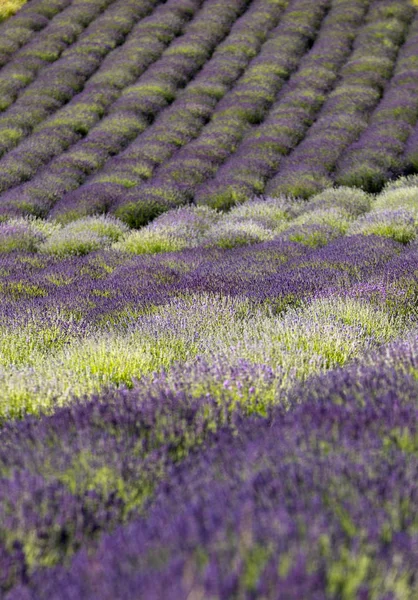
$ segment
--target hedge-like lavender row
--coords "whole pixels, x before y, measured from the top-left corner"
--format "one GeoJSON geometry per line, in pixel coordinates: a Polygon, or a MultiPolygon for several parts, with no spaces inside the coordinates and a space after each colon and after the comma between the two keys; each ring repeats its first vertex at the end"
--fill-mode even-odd
{"type": "Polygon", "coordinates": [[[59,59],[63,51],[74,43],[80,35],[98,16],[108,3],[92,3],[90,11],[86,11],[86,5],[85,0],[75,2],[56,16],[39,36],[13,55],[13,57],[3,69],[0,75],[0,111],[4,111],[15,101],[19,94],[33,82],[40,71],[59,59]]]}
{"type": "MultiPolygon", "coordinates": [[[[397,171],[412,172],[415,134],[410,135],[416,114],[414,67],[416,32],[413,6],[394,0],[374,1],[367,13],[368,0],[347,7],[346,1],[304,4],[308,0],[293,0],[276,28],[288,1],[252,3],[246,13],[243,5],[226,18],[216,40],[207,27],[202,38],[194,24],[155,62],[168,43],[179,34],[184,21],[192,15],[185,6],[202,0],[188,0],[180,4],[173,1],[158,7],[146,22],[137,24],[140,7],[117,2],[95,20],[62,57],[40,72],[39,77],[0,118],[0,136],[5,138],[4,150],[20,144],[0,161],[2,196],[0,210],[3,216],[31,214],[46,216],[58,200],[55,213],[62,221],[109,210],[137,228],[168,208],[192,201],[225,207],[259,191],[307,196],[331,183],[335,177],[344,182],[343,171],[352,159],[364,170],[365,160],[358,161],[357,149],[362,147],[372,162],[381,161],[379,181],[397,171]],[[376,158],[373,142],[378,133],[387,150],[376,158]],[[245,13],[223,44],[218,44],[241,12],[245,13]],[[147,47],[152,22],[162,27],[147,47]],[[91,54],[81,65],[78,52],[91,54]],[[110,44],[94,45],[106,35],[110,44]],[[354,51],[344,64],[354,37],[354,51]],[[358,27],[365,11],[366,25],[358,27]],[[342,163],[342,151],[351,148],[342,163]],[[117,26],[110,20],[122,16],[117,26]],[[162,111],[174,99],[173,107],[162,111]]],[[[33,44],[62,39],[58,32],[70,26],[66,15],[73,11],[82,28],[82,0],[58,14],[40,35],[20,50],[32,65],[33,44]]],[[[24,67],[18,50],[4,71],[5,85],[21,85],[20,78],[6,76],[7,69],[24,67]]],[[[94,0],[84,15],[90,19],[93,5],[111,0],[94,0]]],[[[144,13],[153,9],[141,4],[144,13]]]]}
{"type": "MultiPolygon", "coordinates": [[[[116,180],[140,183],[141,181],[149,178],[157,167],[172,156],[176,149],[197,136],[209,118],[219,100],[225,95],[253,57],[257,54],[269,31],[277,24],[286,2],[260,0],[252,3],[250,9],[235,23],[226,39],[219,45],[211,58],[170,107],[165,110],[158,119],[123,152],[107,162],[95,179],[114,182],[116,180]]],[[[61,220],[65,220],[98,211],[102,212],[109,204],[108,195],[102,192],[107,186],[90,183],[69,196],[65,196],[59,201],[52,214],[61,220]]],[[[112,184],[117,198],[117,184],[112,184]]],[[[119,183],[121,194],[124,188],[119,183]]]]}
{"type": "Polygon", "coordinates": [[[315,38],[329,1],[323,0],[314,4],[306,0],[293,0],[289,5],[280,22],[258,56],[250,64],[247,70],[234,87],[218,104],[210,122],[203,130],[199,137],[176,152],[173,157],[161,166],[150,181],[134,189],[132,196],[121,202],[114,210],[115,214],[133,225],[141,224],[150,213],[158,214],[168,207],[187,203],[193,196],[193,191],[216,170],[233,150],[254,122],[261,120],[285,80],[297,66],[309,43],[315,38]]]}
{"type": "MultiPolygon", "coordinates": [[[[119,99],[113,104],[110,116],[96,127],[82,143],[82,152],[87,153],[87,160],[91,155],[90,164],[97,165],[97,160],[103,164],[104,158],[118,151],[137,131],[145,128],[148,120],[170,103],[176,95],[178,86],[186,83],[202,65],[217,45],[229,31],[237,16],[244,10],[247,0],[238,0],[234,3],[226,5],[218,0],[209,0],[188,27],[186,32],[165,51],[160,59],[146,71],[136,84],[126,88],[119,99]],[[120,118],[130,116],[125,131],[119,129],[120,118]],[[109,126],[111,131],[116,129],[113,142],[106,139],[109,135],[109,126]]],[[[29,196],[36,196],[31,212],[46,215],[56,197],[78,186],[85,177],[83,170],[71,163],[71,154],[63,157],[63,161],[69,161],[69,166],[63,166],[58,158],[44,174],[40,173],[40,181],[35,181],[33,190],[31,183],[27,186],[29,196]],[[52,170],[58,185],[48,194],[44,182],[51,177],[50,170],[52,170]],[[59,178],[63,170],[64,176],[59,178]]],[[[13,206],[15,197],[19,200],[22,191],[16,190],[3,198],[7,213],[9,203],[13,206]]],[[[28,210],[29,201],[25,200],[25,210],[28,210]]],[[[121,182],[130,185],[124,177],[121,182]]],[[[196,8],[200,2],[195,2],[196,8]]],[[[19,163],[18,156],[15,162],[19,163]]]]}
{"type": "Polygon", "coordinates": [[[82,318],[92,323],[118,322],[132,315],[140,314],[147,306],[164,304],[171,297],[198,292],[224,293],[233,296],[240,295],[251,299],[258,304],[267,303],[279,311],[290,305],[296,306],[311,294],[325,293],[334,287],[340,289],[370,278],[390,260],[408,249],[402,243],[375,236],[356,235],[337,239],[323,248],[312,248],[303,244],[280,240],[234,249],[196,249],[167,254],[134,257],[114,252],[93,253],[85,257],[71,257],[63,259],[43,255],[33,256],[23,253],[1,254],[2,283],[1,292],[3,300],[0,314],[5,316],[24,314],[27,307],[41,317],[44,312],[55,311],[70,318],[82,318]]]}
{"type": "Polygon", "coordinates": [[[8,61],[11,55],[21,48],[25,44],[29,42],[34,35],[46,27],[51,19],[70,4],[71,0],[33,0],[23,7],[15,17],[7,20],[7,22],[0,24],[0,67],[3,67],[8,61]]]}
{"type": "MultiPolygon", "coordinates": [[[[187,0],[183,2],[172,0],[160,6],[148,17],[138,23],[132,30],[127,41],[118,49],[108,55],[94,76],[87,81],[83,91],[78,94],[64,107],[38,125],[34,133],[20,143],[16,149],[8,153],[0,162],[0,169],[9,175],[0,180],[0,189],[4,190],[32,177],[42,165],[61,153],[88,133],[109,109],[110,105],[119,97],[122,89],[127,85],[134,82],[149,66],[159,58],[166,47],[176,35],[180,34],[187,21],[199,7],[201,0],[195,1],[187,0]]],[[[101,127],[95,130],[92,136],[84,139],[84,144],[94,145],[95,138],[106,136],[106,145],[115,150],[108,137],[112,130],[120,145],[121,128],[125,125],[125,142],[130,136],[134,137],[143,126],[145,121],[130,111],[121,111],[121,114],[114,114],[106,119],[101,127]]],[[[142,3],[143,9],[152,10],[155,2],[142,3]]],[[[83,156],[85,164],[87,160],[86,151],[83,156]]],[[[78,175],[80,164],[75,164],[78,175]]],[[[70,158],[67,154],[64,161],[69,162],[70,158]]],[[[105,145],[102,138],[101,148],[105,145]]],[[[75,157],[72,162],[76,163],[75,157]]]]}
{"type": "MultiPolygon", "coordinates": [[[[54,214],[65,222],[78,216],[110,211],[137,227],[168,208],[191,201],[226,206],[263,189],[307,196],[330,181],[341,152],[368,125],[363,116],[372,111],[395,66],[395,78],[371,122],[371,130],[381,127],[380,109],[386,115],[386,104],[398,114],[387,142],[396,135],[404,140],[412,125],[415,84],[409,71],[413,67],[416,25],[412,25],[396,65],[396,57],[412,20],[413,7],[391,0],[373,2],[364,26],[356,30],[367,3],[347,7],[345,2],[328,4],[328,0],[305,7],[304,0],[292,0],[277,28],[271,31],[287,2],[265,3],[265,11],[254,2],[223,45],[229,52],[228,60],[218,51],[182,92],[178,91],[200,69],[219,41],[207,48],[192,27],[149,69],[169,39],[157,40],[149,52],[137,39],[137,31],[147,38],[146,27],[168,14],[174,5],[160,6],[148,23],[138,24],[129,42],[104,60],[96,75],[84,82],[84,91],[55,115],[45,119],[41,108],[35,133],[1,160],[0,190],[18,186],[2,195],[0,211],[5,216],[32,214],[46,216],[58,199],[54,214]],[[190,36],[199,63],[178,53],[190,36]],[[402,102],[410,107],[405,124],[406,113],[399,119],[399,83],[403,83],[402,102]],[[355,35],[354,51],[343,68],[339,84],[331,91],[355,35]],[[177,95],[172,107],[158,114],[177,95]],[[256,122],[267,114],[267,120],[259,127],[256,122]],[[332,31],[345,32],[337,41],[332,31]],[[251,15],[255,18],[252,31],[248,30],[251,15]],[[225,83],[214,82],[220,72],[225,83]],[[279,134],[271,142],[271,128],[279,134]],[[279,168],[277,175],[270,183],[266,181],[279,168]],[[235,86],[235,81],[247,66],[247,70],[235,86]],[[238,48],[242,61],[232,54],[238,48]],[[139,74],[137,85],[128,84],[139,74]],[[266,89],[260,92],[260,76],[266,89]],[[292,77],[280,92],[285,78],[292,77]],[[313,42],[314,48],[301,58],[313,42]],[[276,104],[269,110],[277,91],[276,104]],[[335,53],[329,40],[335,40],[335,53]],[[291,74],[298,65],[300,73],[291,74]],[[359,96],[353,104],[353,92],[359,96]],[[156,121],[148,129],[150,118],[156,121]],[[297,187],[303,178],[303,190],[297,187]],[[317,67],[325,60],[326,68],[317,67]],[[319,39],[314,43],[317,27],[319,39]],[[277,190],[274,181],[281,181],[277,190]]],[[[31,133],[18,125],[43,103],[35,101],[24,116],[18,101],[9,111],[15,123],[2,129],[8,137],[31,133]]],[[[399,155],[402,146],[391,145],[385,157],[399,155]]],[[[170,32],[178,34],[179,22],[169,24],[170,32]]],[[[44,72],[48,73],[60,65],[67,54],[44,72]]],[[[414,145],[412,134],[406,151],[414,145]]],[[[237,15],[225,26],[227,32],[237,15]]],[[[405,170],[411,164],[405,156],[405,170]]]]}
{"type": "Polygon", "coordinates": [[[335,177],[336,182],[342,185],[348,185],[361,187],[370,191],[378,191],[387,180],[400,173],[405,166],[402,162],[402,157],[407,139],[411,134],[418,119],[418,15],[412,24],[408,37],[401,50],[393,76],[381,102],[372,114],[367,128],[356,142],[350,145],[337,163],[335,177]]]}
{"type": "MultiPolygon", "coordinates": [[[[343,598],[354,600],[361,593],[370,598],[397,597],[396,590],[416,592],[413,574],[416,562],[415,545],[416,448],[417,340],[412,338],[392,344],[352,366],[315,378],[291,391],[292,405],[290,412],[275,408],[266,419],[242,417],[239,410],[229,413],[228,384],[218,404],[211,395],[194,398],[182,392],[174,394],[157,383],[133,392],[108,393],[85,405],[71,407],[42,422],[29,419],[3,428],[0,464],[4,474],[2,488],[2,576],[3,591],[21,582],[7,598],[124,598],[139,595],[149,598],[182,597],[197,589],[203,595],[277,598],[278,588],[289,597],[343,598]],[[99,532],[139,513],[143,516],[105,536],[92,554],[91,548],[99,532]],[[70,556],[82,544],[84,548],[68,568],[46,569],[70,556]]],[[[206,375],[204,364],[198,374],[206,375]]]]}
{"type": "Polygon", "coordinates": [[[248,0],[232,2],[229,6],[211,0],[204,4],[197,18],[190,23],[184,36],[175,41],[166,51],[161,61],[155,65],[142,77],[140,81],[124,90],[121,97],[112,108],[112,111],[130,111],[152,115],[164,108],[176,97],[177,93],[198,71],[208,59],[217,46],[229,32],[236,19],[248,6],[248,0]]]}
{"type": "Polygon", "coordinates": [[[219,169],[214,179],[207,182],[198,189],[195,195],[195,201],[200,204],[207,204],[213,207],[225,208],[253,195],[263,193],[266,179],[277,171],[281,158],[288,153],[302,138],[335,82],[339,71],[347,57],[367,9],[367,2],[360,0],[356,2],[342,0],[332,4],[330,11],[325,19],[313,46],[300,63],[299,68],[292,76],[263,122],[248,133],[236,151],[219,169]]]}
{"type": "Polygon", "coordinates": [[[369,115],[380,99],[387,81],[392,75],[399,49],[405,39],[407,33],[413,7],[406,3],[395,0],[385,0],[373,3],[367,17],[367,25],[355,41],[353,54],[342,69],[339,84],[329,96],[314,123],[303,140],[290,155],[283,160],[277,173],[266,186],[266,192],[271,195],[283,193],[306,197],[332,184],[331,173],[345,148],[356,139],[367,126],[369,115]]]}
{"type": "Polygon", "coordinates": [[[416,239],[418,232],[418,186],[407,178],[401,178],[395,188],[386,187],[381,194],[374,196],[358,189],[345,187],[329,189],[313,197],[307,202],[291,198],[259,198],[237,205],[227,213],[222,213],[205,206],[185,207],[168,211],[143,228],[131,232],[120,220],[107,215],[91,216],[73,221],[64,226],[57,222],[26,218],[10,219],[0,224],[0,253],[19,251],[47,253],[59,256],[82,255],[104,248],[135,254],[151,254],[176,251],[188,248],[232,248],[273,240],[290,241],[312,247],[324,246],[340,236],[357,234],[387,237],[406,244],[416,239]]]}
{"type": "Polygon", "coordinates": [[[0,154],[4,154],[31,132],[34,128],[82,89],[86,81],[99,67],[104,57],[118,45],[122,43],[137,19],[147,15],[156,2],[141,4],[134,0],[96,0],[93,4],[89,4],[89,10],[83,9],[84,16],[91,13],[89,20],[95,19],[75,43],[70,46],[52,65],[42,71],[40,75],[19,97],[16,101],[0,118],[0,154]]]}

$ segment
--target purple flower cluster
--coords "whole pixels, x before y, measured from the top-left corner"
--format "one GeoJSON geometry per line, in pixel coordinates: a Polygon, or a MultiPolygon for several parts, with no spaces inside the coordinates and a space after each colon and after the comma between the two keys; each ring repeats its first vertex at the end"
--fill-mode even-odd
{"type": "MultiPolygon", "coordinates": [[[[37,598],[124,598],[139,595],[146,598],[183,597],[192,594],[222,598],[276,598],[278,590],[287,598],[367,598],[374,592],[381,598],[393,598],[400,583],[413,596],[417,590],[413,575],[417,558],[416,548],[417,450],[418,414],[416,406],[417,381],[413,374],[417,368],[417,342],[416,338],[387,347],[363,363],[316,378],[294,390],[295,406],[288,412],[275,408],[266,419],[235,416],[231,422],[206,437],[203,448],[191,453],[179,465],[173,460],[142,516],[104,536],[94,552],[80,551],[67,568],[28,570],[24,577],[12,564],[21,564],[22,543],[15,542],[9,555],[8,581],[23,581],[6,597],[10,600],[37,598]]],[[[53,444],[58,456],[55,466],[68,465],[67,439],[77,450],[92,446],[106,435],[106,452],[117,443],[125,446],[122,431],[136,429],[144,446],[152,445],[152,429],[163,416],[148,403],[141,413],[128,411],[126,401],[106,409],[96,404],[54,416],[48,430],[30,420],[3,432],[7,447],[6,464],[33,469],[44,450],[41,440],[53,444]]],[[[206,423],[210,400],[199,400],[184,413],[185,422],[206,423]]],[[[17,493],[21,479],[17,471],[4,493],[8,498],[10,484],[17,493]]],[[[62,497],[61,514],[70,506],[69,499],[62,497]]],[[[27,526],[35,522],[35,515],[26,512],[27,526]]],[[[19,537],[19,528],[15,524],[10,536],[19,537]]],[[[47,497],[52,502],[52,488],[47,497]]]]}
{"type": "Polygon", "coordinates": [[[340,238],[321,248],[311,248],[303,244],[281,240],[266,242],[234,249],[200,248],[159,255],[145,255],[133,257],[109,251],[93,252],[87,256],[61,258],[49,256],[12,253],[0,255],[0,266],[2,277],[0,315],[34,313],[42,321],[44,314],[55,310],[89,322],[104,323],[120,323],[130,312],[165,304],[169,298],[198,293],[210,293],[246,297],[257,303],[268,304],[279,312],[290,305],[296,305],[311,295],[319,295],[331,290],[347,291],[355,284],[368,281],[379,274],[384,265],[395,258],[411,252],[415,256],[416,250],[405,249],[401,243],[383,237],[358,235],[340,238]]]}

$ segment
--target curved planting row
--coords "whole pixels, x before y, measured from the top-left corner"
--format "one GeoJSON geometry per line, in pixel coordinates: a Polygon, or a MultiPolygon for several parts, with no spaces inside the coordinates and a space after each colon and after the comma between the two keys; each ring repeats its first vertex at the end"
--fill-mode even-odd
{"type": "Polygon", "coordinates": [[[411,25],[407,39],[401,49],[393,77],[380,102],[372,114],[367,128],[356,142],[350,145],[337,164],[335,178],[338,183],[344,185],[355,185],[371,191],[378,190],[389,178],[402,171],[404,165],[402,158],[406,141],[410,136],[418,119],[418,15],[411,25]]]}
{"type": "Polygon", "coordinates": [[[0,253],[22,251],[62,257],[87,254],[105,248],[113,251],[134,254],[152,254],[182,250],[188,248],[232,248],[274,240],[289,241],[311,247],[319,247],[345,235],[361,234],[388,237],[405,244],[416,240],[418,232],[418,187],[415,179],[401,178],[393,189],[388,185],[376,196],[348,187],[332,188],[314,196],[307,202],[292,198],[260,198],[245,202],[223,213],[205,206],[187,207],[167,211],[145,227],[132,231],[121,221],[109,215],[89,216],[64,224],[59,222],[30,218],[11,218],[0,224],[0,253]]]}
{"type": "MultiPolygon", "coordinates": [[[[4,112],[17,98],[36,78],[39,72],[57,60],[65,49],[73,44],[84,30],[95,20],[108,3],[92,3],[90,11],[86,11],[85,0],[71,4],[54,17],[42,33],[42,36],[37,36],[31,43],[27,44],[13,55],[1,72],[0,77],[0,107],[4,112]]],[[[5,145],[2,149],[2,153],[9,148],[5,145]]]]}
{"type": "MultiPolygon", "coordinates": [[[[286,3],[261,0],[252,4],[250,9],[235,23],[226,39],[219,45],[211,58],[202,70],[173,103],[171,107],[165,110],[153,124],[121,153],[107,163],[96,179],[107,183],[126,182],[133,185],[150,178],[157,167],[170,158],[178,148],[197,136],[211,116],[217,104],[228,92],[253,57],[260,49],[267,35],[279,18],[286,3]]],[[[104,187],[88,184],[70,197],[64,197],[52,212],[61,219],[93,212],[89,200],[101,196],[100,191],[104,187]]],[[[94,210],[104,210],[97,204],[94,210]]],[[[105,205],[108,199],[103,198],[105,205]]]]}
{"type": "Polygon", "coordinates": [[[23,18],[31,37],[11,54],[0,75],[3,111],[0,115],[0,213],[5,216],[31,214],[46,216],[51,212],[64,221],[99,212],[112,212],[136,228],[171,207],[191,202],[225,208],[265,191],[271,195],[283,193],[307,197],[335,181],[377,191],[390,176],[414,171],[416,149],[414,128],[417,121],[415,62],[417,22],[412,4],[397,0],[369,1],[324,0],[314,3],[310,0],[241,0],[228,5],[198,0],[170,0],[166,3],[99,0],[53,4],[47,16],[40,1],[2,25],[4,35],[13,37],[23,18]]]}

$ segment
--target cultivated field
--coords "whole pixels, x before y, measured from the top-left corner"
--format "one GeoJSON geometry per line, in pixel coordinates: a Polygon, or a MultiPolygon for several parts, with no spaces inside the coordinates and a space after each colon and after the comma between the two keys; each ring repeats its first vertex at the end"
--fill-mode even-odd
{"type": "Polygon", "coordinates": [[[418,589],[418,11],[409,0],[35,0],[0,2],[0,597],[9,600],[417,600],[418,589]]]}

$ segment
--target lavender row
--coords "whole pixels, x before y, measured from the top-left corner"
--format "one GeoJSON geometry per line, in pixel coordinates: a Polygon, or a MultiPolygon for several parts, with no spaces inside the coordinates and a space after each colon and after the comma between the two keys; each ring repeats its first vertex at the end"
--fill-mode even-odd
{"type": "Polygon", "coordinates": [[[123,222],[108,215],[94,215],[71,221],[64,226],[57,222],[31,218],[11,218],[0,224],[0,253],[21,251],[55,255],[61,257],[86,254],[105,248],[115,251],[139,255],[178,251],[188,248],[233,248],[272,240],[293,242],[314,248],[323,246],[344,235],[376,235],[393,239],[406,245],[418,237],[418,186],[406,178],[400,178],[394,187],[386,187],[382,193],[375,196],[356,188],[341,187],[329,189],[312,197],[308,202],[290,198],[258,198],[239,204],[225,214],[205,206],[190,206],[168,211],[152,221],[149,225],[138,230],[130,230],[123,222]]]}
{"type": "MultiPolygon", "coordinates": [[[[124,90],[121,97],[112,106],[111,114],[100,124],[92,130],[90,134],[81,144],[81,153],[91,170],[101,166],[106,158],[123,147],[135,133],[144,129],[148,123],[159,111],[172,101],[176,94],[178,85],[184,85],[196,72],[227,33],[240,12],[244,10],[247,0],[237,0],[233,5],[225,5],[216,0],[207,3],[189,26],[185,34],[164,52],[161,58],[145,72],[135,85],[129,86],[124,90]],[[121,118],[127,119],[126,128],[120,129],[121,118]],[[114,135],[109,139],[109,132],[114,135]]],[[[54,201],[65,192],[78,187],[86,176],[81,167],[71,161],[71,150],[69,154],[57,159],[34,183],[32,191],[32,181],[27,185],[30,200],[25,202],[25,208],[31,202],[30,195],[35,197],[32,212],[46,214],[54,201]],[[49,194],[46,193],[52,179],[58,181],[49,194]]],[[[18,189],[3,197],[6,212],[16,204],[15,198],[21,197],[21,190],[18,189]]],[[[79,148],[73,149],[76,156],[79,148]]],[[[19,164],[19,156],[15,160],[19,164]]]]}
{"type": "Polygon", "coordinates": [[[86,10],[85,0],[80,2],[75,2],[66,9],[60,12],[36,38],[14,54],[12,58],[0,73],[0,111],[5,111],[16,99],[36,78],[40,71],[59,59],[64,50],[75,42],[80,35],[97,17],[107,4],[99,3],[89,3],[90,10],[86,10]]]}
{"type": "Polygon", "coordinates": [[[0,67],[2,67],[9,61],[10,56],[31,40],[37,33],[46,27],[51,19],[70,4],[70,0],[56,0],[52,2],[44,0],[33,0],[29,3],[20,9],[19,13],[0,25],[0,67]]]}
{"type": "Polygon", "coordinates": [[[356,140],[366,128],[370,114],[380,99],[387,81],[392,75],[399,49],[404,42],[413,13],[413,8],[405,3],[394,0],[384,0],[384,2],[374,2],[368,14],[367,25],[355,41],[353,54],[342,70],[339,84],[329,96],[319,114],[317,119],[303,140],[290,155],[283,160],[276,175],[272,178],[266,187],[266,192],[271,195],[283,193],[306,197],[332,184],[331,173],[338,159],[349,144],[356,140]]]}
{"type": "MultiPolygon", "coordinates": [[[[0,161],[0,168],[9,175],[0,180],[0,189],[5,190],[33,177],[43,164],[65,151],[89,132],[105,114],[120,95],[123,88],[132,83],[154,62],[159,58],[167,46],[182,30],[189,19],[199,7],[200,2],[171,0],[166,4],[159,6],[152,15],[139,22],[132,30],[127,41],[119,48],[107,56],[94,76],[87,81],[83,91],[78,94],[64,107],[38,125],[34,133],[30,135],[0,161]]],[[[113,135],[119,137],[124,124],[126,128],[124,142],[144,127],[144,119],[128,111],[106,118],[100,129],[106,128],[107,138],[114,129],[113,135]]],[[[99,136],[101,131],[96,130],[92,136],[84,139],[84,143],[94,143],[94,135],[99,136]]],[[[150,3],[142,7],[153,8],[154,4],[150,3]]],[[[106,143],[110,145],[110,140],[106,138],[106,143]]]]}
{"type": "Polygon", "coordinates": [[[367,128],[356,142],[350,145],[337,163],[335,177],[336,182],[343,185],[357,186],[370,191],[378,191],[387,180],[402,172],[403,168],[402,157],[406,142],[418,120],[418,71],[416,58],[418,49],[418,17],[414,18],[407,40],[401,50],[393,76],[382,100],[372,114],[367,128]]]}
{"type": "Polygon", "coordinates": [[[140,514],[160,479],[166,476],[171,464],[185,457],[191,449],[202,444],[215,428],[235,419],[211,400],[196,403],[182,393],[176,396],[157,389],[134,392],[104,393],[87,404],[79,403],[71,409],[58,411],[53,417],[41,420],[29,419],[14,425],[5,425],[2,430],[0,513],[2,517],[0,528],[0,592],[2,596],[11,587],[30,578],[34,570],[67,561],[80,546],[94,547],[103,531],[110,531],[118,524],[140,514]],[[21,443],[20,455],[14,452],[21,443]]]}
{"type": "Polygon", "coordinates": [[[282,157],[290,152],[302,139],[336,80],[339,71],[347,57],[367,9],[367,2],[360,0],[355,3],[344,0],[333,4],[320,30],[318,37],[309,53],[305,55],[298,69],[283,89],[263,123],[249,132],[234,154],[228,159],[217,172],[215,177],[198,188],[195,197],[196,203],[225,208],[254,195],[263,193],[266,181],[278,168],[282,157]]]}
{"type": "MultiPolygon", "coordinates": [[[[121,96],[110,108],[110,115],[123,114],[129,113],[143,118],[154,119],[157,114],[174,100],[179,90],[185,86],[195,75],[212,54],[216,47],[228,34],[234,22],[246,8],[248,4],[248,0],[240,0],[228,5],[223,4],[216,0],[205,3],[196,17],[187,27],[185,34],[177,40],[173,42],[163,55],[160,61],[155,64],[134,84],[124,89],[121,96]]],[[[128,179],[121,178],[124,185],[128,187],[134,183],[128,179]]],[[[118,182],[117,173],[114,179],[118,182]]]]}
{"type": "Polygon", "coordinates": [[[228,416],[209,397],[190,400],[185,395],[156,394],[151,385],[148,396],[135,393],[105,394],[99,401],[61,411],[52,418],[6,426],[2,433],[3,505],[15,508],[2,519],[2,589],[13,588],[7,600],[34,598],[124,598],[139,594],[146,598],[183,597],[197,589],[202,596],[276,598],[278,589],[290,597],[333,598],[355,598],[376,593],[378,598],[392,598],[400,585],[412,595],[417,591],[412,574],[416,565],[415,498],[418,494],[416,448],[417,340],[413,337],[382,349],[359,364],[321,376],[294,390],[292,410],[273,409],[266,419],[242,417],[239,410],[228,416]],[[91,550],[98,533],[137,513],[140,507],[142,514],[101,539],[95,552],[91,550]],[[48,568],[68,558],[82,544],[83,548],[68,567],[48,568]],[[161,445],[161,434],[171,441],[161,445]],[[154,491],[148,479],[158,484],[154,491]],[[29,501],[36,493],[37,503],[29,501]]]}
{"type": "Polygon", "coordinates": [[[299,243],[280,240],[232,249],[195,249],[159,255],[146,255],[134,257],[116,252],[94,252],[86,256],[64,258],[41,255],[35,256],[25,253],[1,254],[2,284],[2,315],[24,314],[27,309],[40,315],[44,312],[55,311],[92,322],[117,322],[132,309],[134,314],[147,306],[164,304],[167,298],[178,295],[203,292],[247,297],[258,303],[269,303],[279,311],[289,305],[297,305],[303,298],[324,293],[334,287],[341,289],[362,281],[367,281],[390,260],[405,250],[403,243],[376,236],[357,235],[340,238],[321,248],[313,248],[299,243]]]}
{"type": "MultiPolygon", "coordinates": [[[[390,304],[373,299],[368,304],[363,302],[359,283],[350,287],[347,276],[340,286],[334,278],[332,290],[325,287],[320,293],[331,296],[312,298],[300,296],[298,309],[295,297],[283,298],[288,302],[256,304],[236,293],[234,297],[223,295],[220,287],[216,293],[172,294],[171,299],[159,297],[160,306],[156,305],[158,289],[153,294],[154,305],[131,304],[125,301],[116,314],[102,310],[95,321],[82,319],[81,302],[72,311],[63,305],[46,306],[10,303],[15,315],[2,316],[1,364],[0,377],[2,390],[0,417],[2,421],[9,421],[29,414],[46,415],[73,403],[75,398],[99,393],[104,389],[132,388],[147,380],[160,381],[164,388],[173,392],[186,391],[193,396],[205,394],[225,398],[251,412],[265,412],[271,405],[287,403],[287,392],[295,382],[353,360],[369,350],[402,334],[411,320],[413,299],[403,302],[402,311],[396,314],[390,304]]],[[[111,298],[109,291],[97,287],[85,306],[91,309],[93,295],[111,298]]],[[[404,274],[416,264],[416,254],[402,262],[404,274]]],[[[396,285],[392,282],[385,287],[396,299],[396,285]]]]}
{"type": "MultiPolygon", "coordinates": [[[[416,309],[417,246],[414,242],[405,246],[405,224],[384,222],[389,211],[383,210],[384,219],[372,219],[381,209],[376,202],[373,212],[353,223],[361,233],[376,233],[391,229],[391,239],[361,235],[337,239],[323,248],[312,250],[303,242],[275,241],[232,250],[198,248],[191,251],[133,258],[114,252],[91,253],[88,257],[61,260],[25,254],[12,253],[2,259],[0,373],[1,388],[0,417],[11,418],[30,412],[48,411],[71,401],[71,396],[97,392],[105,385],[132,385],[134,380],[162,367],[171,369],[174,361],[194,360],[195,355],[222,351],[223,359],[219,362],[234,366],[236,359],[265,364],[274,372],[261,386],[262,397],[256,400],[262,405],[272,402],[275,387],[284,388],[284,382],[351,359],[377,340],[391,338],[416,309]],[[274,318],[252,318],[251,311],[266,311],[274,318]],[[240,318],[231,322],[227,318],[236,302],[245,303],[231,312],[240,318]],[[311,300],[310,309],[293,310],[311,300]],[[331,298],[325,304],[319,299],[324,295],[331,298]],[[72,324],[69,333],[61,322],[72,324]],[[216,321],[222,313],[222,322],[216,321]]],[[[82,240],[85,247],[106,236],[116,238],[124,233],[117,222],[103,217],[89,222],[90,236],[82,240]]],[[[241,208],[259,219],[273,219],[279,215],[280,206],[268,203],[261,213],[256,202],[231,210],[231,223],[243,217],[241,208]]],[[[214,216],[215,230],[224,231],[214,210],[190,212],[181,216],[187,233],[214,216]]],[[[349,189],[338,201],[357,214],[366,211],[370,200],[364,192],[349,189]]],[[[51,236],[48,249],[60,256],[65,255],[72,240],[59,231],[51,236]]],[[[320,195],[306,215],[315,222],[320,208],[333,200],[333,190],[320,195]]],[[[405,191],[401,188],[381,195],[378,202],[396,204],[399,193],[405,199],[405,191]]],[[[318,239],[326,228],[316,225],[306,235],[318,239]]],[[[180,224],[180,216],[167,214],[161,219],[167,229],[172,219],[180,224]]],[[[70,224],[74,229],[88,224],[77,221],[70,224]]],[[[240,397],[243,391],[237,383],[236,393],[240,397]]],[[[336,222],[342,216],[334,209],[336,222]]],[[[42,227],[55,227],[50,222],[42,227]]]]}
{"type": "Polygon", "coordinates": [[[151,2],[139,5],[133,0],[126,2],[107,0],[97,0],[97,4],[90,8],[93,21],[77,42],[71,45],[58,60],[42,72],[40,77],[25,90],[16,101],[0,118],[0,154],[7,152],[26,136],[43,120],[67,102],[82,89],[86,81],[99,67],[104,57],[123,41],[137,20],[147,15],[155,4],[151,2]],[[109,6],[108,10],[102,11],[109,6]]]}
{"type": "MultiPolygon", "coordinates": [[[[169,109],[164,110],[159,118],[123,152],[107,162],[96,178],[113,181],[140,182],[149,178],[157,167],[172,156],[176,149],[198,135],[219,101],[228,91],[247,66],[249,62],[258,52],[268,33],[277,23],[286,2],[280,3],[262,0],[253,3],[248,11],[236,22],[227,38],[218,46],[213,55],[202,70],[180,95],[169,109]]],[[[80,215],[104,210],[108,202],[105,190],[113,187],[117,196],[117,184],[96,184],[90,183],[74,193],[63,197],[58,203],[53,212],[59,219],[64,220],[80,215]]],[[[120,193],[124,193],[124,187],[120,184],[120,193]]]]}
{"type": "Polygon", "coordinates": [[[133,189],[132,195],[111,210],[132,225],[142,224],[150,212],[157,213],[165,210],[169,207],[187,203],[192,197],[197,186],[214,173],[235,147],[254,122],[261,120],[285,80],[297,66],[309,43],[315,38],[329,1],[325,0],[314,4],[305,0],[294,0],[289,5],[280,22],[261,52],[250,64],[248,68],[229,94],[224,97],[218,105],[209,123],[203,130],[199,137],[179,150],[157,170],[150,181],[133,189]]]}

